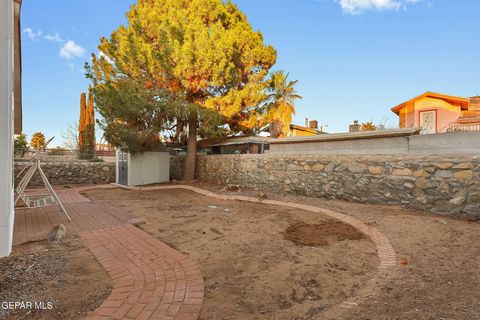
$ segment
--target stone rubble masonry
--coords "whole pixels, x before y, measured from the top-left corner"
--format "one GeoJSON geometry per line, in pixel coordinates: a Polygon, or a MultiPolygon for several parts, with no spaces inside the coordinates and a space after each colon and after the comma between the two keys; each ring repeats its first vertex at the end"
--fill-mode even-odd
{"type": "MultiPolygon", "coordinates": [[[[263,155],[199,155],[197,162],[197,180],[223,185],[233,184],[271,192],[281,192],[375,204],[400,205],[404,207],[453,216],[466,215],[472,218],[480,219],[480,156],[458,155],[460,156],[378,155],[365,156],[349,155],[263,155]]],[[[171,179],[182,180],[185,156],[173,156],[170,161],[171,179]]]]}
{"type": "MultiPolygon", "coordinates": [[[[42,162],[41,165],[42,169],[52,185],[88,184],[106,184],[114,182],[116,173],[115,167],[115,163],[109,162],[68,161],[55,161],[53,162],[42,162]]],[[[23,170],[29,162],[23,161],[15,161],[15,183],[17,184],[20,178],[17,177],[21,170],[23,170]]],[[[32,180],[32,185],[42,185],[42,182],[38,173],[36,173],[32,180]]],[[[25,170],[22,174],[22,176],[25,174],[25,170]]]]}

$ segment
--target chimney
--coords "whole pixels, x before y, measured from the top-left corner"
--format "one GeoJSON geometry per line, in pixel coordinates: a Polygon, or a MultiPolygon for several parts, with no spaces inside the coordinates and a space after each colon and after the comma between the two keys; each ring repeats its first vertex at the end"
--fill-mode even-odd
{"type": "Polygon", "coordinates": [[[313,120],[309,121],[309,128],[318,130],[318,121],[316,120],[313,120]]]}
{"type": "Polygon", "coordinates": [[[470,98],[469,109],[470,110],[480,111],[480,96],[477,96],[470,98]]]}
{"type": "Polygon", "coordinates": [[[359,132],[360,130],[361,125],[359,124],[358,120],[355,120],[353,124],[349,126],[349,132],[359,132]]]}
{"type": "Polygon", "coordinates": [[[308,127],[309,125],[309,119],[307,118],[305,118],[305,127],[308,127]]]}

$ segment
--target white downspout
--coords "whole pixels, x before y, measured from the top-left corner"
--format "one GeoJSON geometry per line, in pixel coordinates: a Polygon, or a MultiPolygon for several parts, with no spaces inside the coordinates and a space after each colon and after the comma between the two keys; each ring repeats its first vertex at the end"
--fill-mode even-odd
{"type": "Polygon", "coordinates": [[[11,255],[13,236],[14,213],[13,198],[14,194],[13,175],[13,94],[14,38],[14,5],[13,0],[2,0],[0,3],[0,257],[11,255]]]}

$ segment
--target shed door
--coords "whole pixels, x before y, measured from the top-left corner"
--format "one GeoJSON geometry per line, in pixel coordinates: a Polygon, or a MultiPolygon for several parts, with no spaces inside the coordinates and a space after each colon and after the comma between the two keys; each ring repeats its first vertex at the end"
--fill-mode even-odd
{"type": "Polygon", "coordinates": [[[119,156],[118,162],[119,170],[119,178],[118,180],[119,184],[127,186],[128,184],[128,154],[120,151],[119,156]]]}
{"type": "Polygon", "coordinates": [[[424,134],[433,134],[437,132],[437,128],[436,125],[437,121],[436,116],[436,111],[421,111],[420,114],[420,125],[422,129],[421,133],[424,134]]]}

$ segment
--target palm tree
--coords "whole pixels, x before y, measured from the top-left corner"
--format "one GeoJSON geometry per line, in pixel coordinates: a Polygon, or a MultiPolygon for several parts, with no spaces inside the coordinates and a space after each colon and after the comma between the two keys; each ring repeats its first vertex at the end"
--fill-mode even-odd
{"type": "Polygon", "coordinates": [[[267,90],[268,97],[267,101],[267,110],[264,121],[269,124],[271,137],[276,138],[286,137],[289,131],[289,127],[292,120],[292,117],[295,113],[295,100],[303,98],[296,92],[294,87],[298,81],[288,81],[288,75],[283,71],[278,71],[271,74],[270,84],[267,90]]]}
{"type": "Polygon", "coordinates": [[[377,126],[371,121],[370,122],[362,123],[361,128],[362,131],[375,131],[377,130],[377,126]]]}
{"type": "Polygon", "coordinates": [[[46,143],[44,134],[40,132],[35,132],[32,136],[30,144],[35,150],[40,150],[44,147],[45,143],[46,143]]]}

